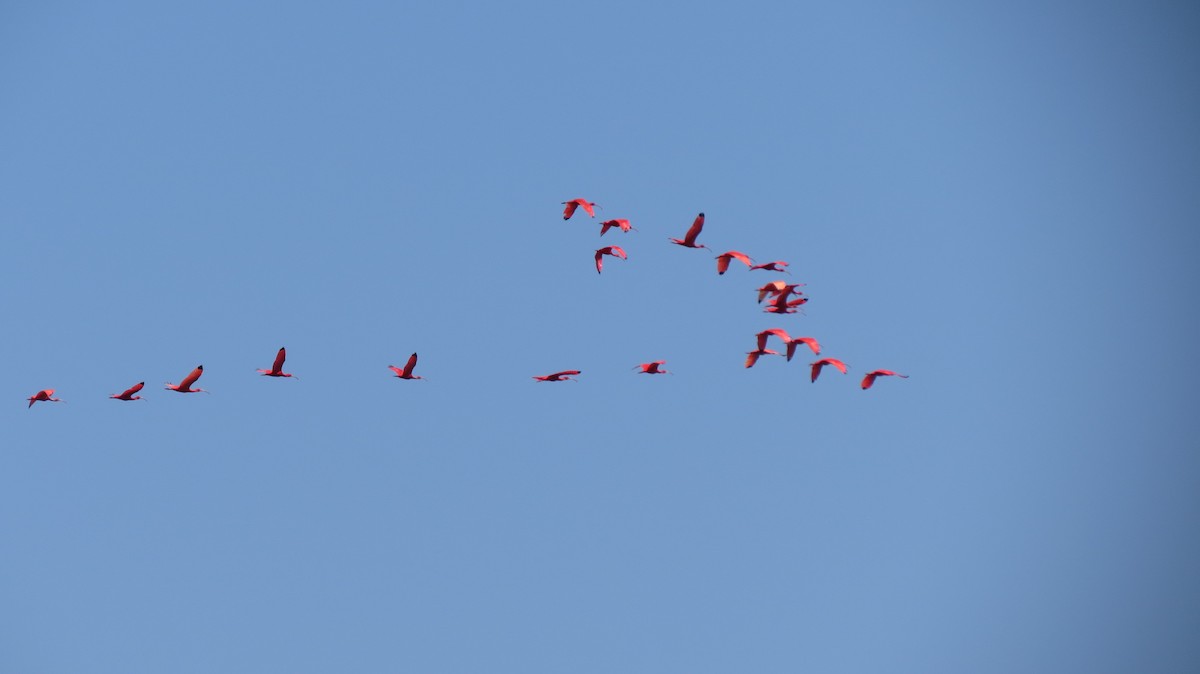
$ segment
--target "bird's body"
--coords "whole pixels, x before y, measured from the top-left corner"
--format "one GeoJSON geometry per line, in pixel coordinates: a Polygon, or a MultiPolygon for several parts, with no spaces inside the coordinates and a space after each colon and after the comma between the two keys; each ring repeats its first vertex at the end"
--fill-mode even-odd
{"type": "Polygon", "coordinates": [[[811,363],[812,368],[811,373],[811,381],[815,382],[824,366],[831,365],[845,374],[847,371],[847,365],[838,359],[830,358],[824,358],[811,363]]]}
{"type": "Polygon", "coordinates": [[[603,265],[603,256],[608,255],[624,259],[628,259],[625,252],[620,246],[608,246],[596,250],[594,256],[597,273],[601,273],[603,265]]]}
{"type": "Polygon", "coordinates": [[[728,270],[731,260],[735,259],[750,267],[753,263],[752,259],[745,254],[738,251],[730,250],[716,257],[718,274],[722,275],[728,270]]]}
{"type": "Polygon", "coordinates": [[[531,377],[540,382],[574,381],[578,381],[570,377],[572,376],[581,374],[580,370],[567,370],[545,375],[531,377]]]}
{"type": "Polygon", "coordinates": [[[787,267],[789,263],[782,261],[773,261],[768,263],[758,264],[750,266],[750,270],[766,270],[791,274],[785,267],[787,267]]]}
{"type": "Polygon", "coordinates": [[[781,293],[773,302],[764,308],[764,312],[780,314],[792,314],[797,313],[799,307],[807,303],[810,299],[803,297],[791,300],[787,300],[787,295],[781,293]]]}
{"type": "Polygon", "coordinates": [[[745,368],[753,367],[761,355],[780,355],[779,353],[773,350],[763,348],[759,348],[753,351],[747,352],[747,357],[745,361],[745,368]]]}
{"type": "Polygon", "coordinates": [[[589,216],[594,217],[594,208],[596,204],[581,198],[577,198],[566,202],[560,202],[565,205],[562,219],[567,220],[571,218],[578,207],[582,207],[589,216]]]}
{"type": "Polygon", "coordinates": [[[413,352],[407,361],[405,366],[401,368],[391,365],[387,366],[396,374],[393,375],[399,378],[411,380],[424,378],[420,376],[414,375],[413,371],[417,363],[418,358],[417,353],[413,352]]]}
{"type": "Polygon", "coordinates": [[[778,280],[767,284],[757,289],[758,295],[757,301],[761,304],[768,295],[776,299],[779,295],[802,294],[796,289],[805,284],[789,284],[781,280],[778,280]]]}
{"type": "Polygon", "coordinates": [[[47,389],[39,391],[32,396],[28,398],[29,403],[28,403],[27,408],[31,407],[36,402],[61,402],[60,399],[52,397],[56,389],[47,389]]]}
{"type": "Polygon", "coordinates": [[[696,244],[696,239],[704,226],[705,215],[702,211],[696,218],[683,239],[670,238],[670,242],[689,248],[703,248],[708,249],[708,246],[696,244]]]}
{"type": "Polygon", "coordinates": [[[288,378],[293,377],[293,374],[283,372],[282,368],[286,358],[286,350],[282,346],[278,351],[272,366],[270,370],[258,369],[256,370],[264,376],[277,377],[284,377],[288,378]]]}
{"type": "Polygon", "coordinates": [[[907,378],[907,376],[893,371],[882,369],[880,369],[867,373],[861,383],[861,388],[864,390],[871,388],[876,378],[880,376],[897,376],[903,378],[907,378]]]}
{"type": "Polygon", "coordinates": [[[666,361],[656,361],[652,362],[639,364],[639,365],[632,369],[640,369],[640,373],[651,374],[670,374],[670,372],[660,368],[666,361]]]}
{"type": "Polygon", "coordinates": [[[616,227],[619,228],[622,232],[636,231],[636,228],[632,227],[628,219],[612,219],[601,223],[602,228],[599,235],[603,236],[609,229],[616,227]]]}
{"type": "Polygon", "coordinates": [[[116,399],[125,401],[129,401],[143,399],[143,397],[135,394],[142,390],[145,382],[140,382],[138,383],[119,394],[110,395],[110,399],[116,399]]]}
{"type": "Polygon", "coordinates": [[[203,389],[197,388],[191,388],[194,383],[200,378],[204,370],[203,365],[199,365],[192,371],[178,384],[167,383],[165,389],[182,393],[203,392],[208,392],[203,389]]]}

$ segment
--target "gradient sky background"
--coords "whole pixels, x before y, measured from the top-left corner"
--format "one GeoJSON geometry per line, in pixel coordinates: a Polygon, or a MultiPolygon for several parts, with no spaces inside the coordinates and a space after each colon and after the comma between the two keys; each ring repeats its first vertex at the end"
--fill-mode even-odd
{"type": "Polygon", "coordinates": [[[1200,464],[1192,367],[1200,194],[1200,8],[1183,2],[645,3],[170,3],[126,2],[0,4],[0,282],[5,327],[0,333],[0,673],[423,672],[1194,672],[1200,669],[1200,464]],[[763,315],[752,290],[777,275],[736,268],[718,278],[710,253],[671,246],[701,210],[708,215],[702,243],[789,262],[812,299],[804,316],[763,315]],[[807,358],[741,367],[757,331],[776,326],[815,337],[853,369],[808,382],[807,358]],[[597,237],[601,218],[562,220],[560,202],[580,196],[601,203],[603,218],[628,217],[640,231],[597,237]],[[208,396],[162,391],[201,362],[208,396]],[[386,368],[416,350],[426,382],[396,380],[386,368]],[[257,377],[283,345],[299,381],[257,377]],[[595,274],[591,251],[612,243],[630,254],[595,274]],[[911,375],[859,390],[862,373],[881,366],[911,375]],[[581,368],[579,384],[535,384],[530,375],[581,368]],[[106,398],[143,379],[148,400],[130,404],[106,398]],[[675,376],[644,377],[629,368],[659,358],[675,376]],[[24,397],[51,387],[67,402],[26,407],[24,397]]]}

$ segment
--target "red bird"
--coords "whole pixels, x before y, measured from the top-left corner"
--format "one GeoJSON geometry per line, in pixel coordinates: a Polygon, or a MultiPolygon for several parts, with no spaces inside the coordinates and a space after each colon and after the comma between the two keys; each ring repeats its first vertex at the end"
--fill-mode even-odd
{"type": "Polygon", "coordinates": [[[46,389],[38,392],[28,398],[29,403],[27,407],[32,407],[33,403],[40,401],[61,402],[60,399],[51,397],[55,390],[53,389],[46,389]]]}
{"type": "Polygon", "coordinates": [[[608,255],[624,259],[628,259],[625,252],[620,246],[608,246],[596,250],[594,258],[597,272],[600,274],[603,266],[603,256],[608,255]]]}
{"type": "Polygon", "coordinates": [[[813,351],[814,355],[819,355],[820,349],[819,344],[816,339],[809,337],[801,337],[793,338],[784,330],[780,328],[765,330],[756,334],[759,349],[764,348],[768,336],[773,335],[781,339],[787,345],[786,360],[790,362],[799,344],[805,344],[813,351]]]}
{"type": "Polygon", "coordinates": [[[597,205],[580,198],[565,202],[560,202],[566,205],[563,214],[563,219],[567,220],[571,218],[578,207],[582,206],[585,212],[591,217],[595,217],[593,208],[597,205]]]}
{"type": "Polygon", "coordinates": [[[723,275],[727,270],[732,259],[736,259],[749,267],[753,262],[751,258],[743,253],[736,251],[728,251],[716,257],[717,263],[717,270],[719,275],[723,275]]]}
{"type": "Polygon", "coordinates": [[[824,358],[812,363],[811,378],[812,383],[816,381],[822,369],[826,365],[832,365],[844,374],[847,372],[847,366],[842,361],[832,358],[824,358]]]}
{"type": "Polygon", "coordinates": [[[578,381],[571,378],[571,375],[578,375],[582,372],[578,370],[566,370],[547,375],[541,376],[533,376],[532,378],[540,382],[574,381],[578,381]]]}
{"type": "Polygon", "coordinates": [[[764,312],[780,314],[790,314],[797,313],[797,307],[807,303],[810,299],[802,297],[792,300],[787,300],[785,294],[780,294],[771,304],[764,308],[764,312]]]}
{"type": "Polygon", "coordinates": [[[761,355],[781,355],[777,352],[769,349],[759,348],[755,351],[747,352],[747,356],[744,367],[749,368],[753,366],[761,355]]]}
{"type": "Polygon", "coordinates": [[[282,346],[278,351],[273,364],[270,370],[259,369],[255,370],[264,376],[277,377],[294,377],[289,373],[284,373],[282,369],[286,356],[286,350],[282,346]]]}
{"type": "Polygon", "coordinates": [[[632,369],[640,369],[641,373],[652,374],[670,374],[670,372],[660,368],[661,365],[665,364],[665,361],[656,361],[648,363],[642,363],[632,369]]]}
{"type": "Polygon", "coordinates": [[[773,261],[767,263],[750,266],[750,270],[764,270],[781,272],[791,274],[785,267],[787,267],[789,263],[782,261],[773,261]]]}
{"type": "Polygon", "coordinates": [[[178,385],[167,383],[165,388],[182,393],[201,392],[209,392],[199,388],[190,388],[200,377],[203,373],[203,365],[199,365],[181,381],[178,385]]]}
{"type": "Polygon", "coordinates": [[[387,366],[396,374],[394,376],[403,379],[411,380],[415,379],[419,380],[425,378],[412,374],[417,363],[418,357],[415,351],[408,359],[403,369],[392,365],[387,366]]]}
{"type": "Polygon", "coordinates": [[[767,284],[757,289],[758,293],[758,297],[757,301],[761,304],[763,300],[768,294],[772,297],[776,297],[782,295],[796,294],[798,295],[802,294],[795,289],[806,284],[801,283],[795,284],[788,284],[781,280],[778,280],[767,284]]]}
{"type": "Polygon", "coordinates": [[[144,382],[140,382],[138,383],[119,394],[110,395],[110,399],[115,399],[129,401],[143,399],[143,396],[134,395],[144,387],[144,382]]]}
{"type": "Polygon", "coordinates": [[[705,245],[698,245],[695,241],[703,227],[705,217],[704,213],[699,213],[685,236],[684,240],[670,238],[670,241],[678,245],[690,248],[703,248],[711,250],[705,245]]]}
{"type": "Polygon", "coordinates": [[[861,388],[864,390],[871,388],[877,376],[896,376],[904,378],[907,378],[907,375],[900,374],[890,370],[880,369],[867,373],[861,383],[861,388]]]}
{"type": "Polygon", "coordinates": [[[599,234],[602,236],[610,229],[614,227],[618,227],[624,232],[629,232],[630,230],[637,231],[636,228],[632,227],[628,219],[613,219],[601,223],[602,228],[599,234]]]}

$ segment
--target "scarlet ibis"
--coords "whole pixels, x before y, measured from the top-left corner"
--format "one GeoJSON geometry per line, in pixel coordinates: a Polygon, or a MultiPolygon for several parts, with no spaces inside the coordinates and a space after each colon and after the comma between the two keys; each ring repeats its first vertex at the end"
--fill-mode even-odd
{"type": "Polygon", "coordinates": [[[773,350],[761,348],[756,349],[758,350],[747,352],[747,356],[744,367],[749,368],[753,366],[761,355],[780,355],[779,353],[773,350]]]}
{"type": "Polygon", "coordinates": [[[637,231],[636,228],[632,227],[628,219],[612,219],[601,223],[602,228],[599,234],[602,236],[610,229],[614,227],[618,227],[624,232],[629,232],[630,230],[637,231]]]}
{"type": "Polygon", "coordinates": [[[283,372],[282,369],[286,356],[286,350],[282,346],[278,351],[273,364],[270,370],[259,369],[255,370],[264,376],[277,377],[293,377],[293,374],[283,372]]]}
{"type": "Polygon", "coordinates": [[[652,362],[639,364],[632,369],[640,369],[641,373],[652,374],[670,374],[670,372],[659,368],[666,362],[661,360],[652,362]]]}
{"type": "Polygon", "coordinates": [[[110,399],[115,399],[129,401],[143,399],[143,396],[134,395],[144,387],[145,382],[140,382],[119,394],[110,395],[110,399]]]}
{"type": "Polygon", "coordinates": [[[574,381],[579,381],[571,378],[572,375],[578,375],[582,372],[578,370],[567,370],[541,376],[533,376],[532,378],[540,382],[574,381]]]}
{"type": "Polygon", "coordinates": [[[395,373],[395,376],[399,378],[411,380],[416,379],[423,379],[423,377],[415,375],[412,373],[417,363],[418,358],[417,353],[413,352],[402,369],[392,365],[387,366],[395,373]]]}
{"type": "Polygon", "coordinates": [[[628,259],[625,252],[620,246],[608,246],[596,250],[594,255],[596,270],[600,274],[603,264],[603,256],[608,255],[624,259],[628,259]]]}
{"type": "Polygon", "coordinates": [[[771,304],[764,308],[764,312],[782,314],[792,314],[798,311],[797,307],[801,306],[807,303],[810,299],[802,297],[792,300],[787,300],[785,294],[780,294],[771,304]]]}
{"type": "Polygon", "coordinates": [[[584,200],[586,199],[578,198],[565,202],[560,202],[566,206],[563,213],[563,219],[567,220],[571,218],[578,207],[582,206],[584,210],[589,216],[594,217],[594,208],[597,204],[584,200]]]}
{"type": "Polygon", "coordinates": [[[704,224],[705,216],[702,211],[696,218],[683,239],[670,238],[670,241],[678,245],[690,248],[703,248],[711,250],[707,245],[698,245],[695,241],[702,229],[704,224]]]}
{"type": "Polygon", "coordinates": [[[861,383],[861,388],[864,390],[871,388],[877,376],[897,376],[903,378],[907,378],[907,375],[900,374],[886,369],[880,369],[867,373],[861,383]]]}
{"type": "Polygon", "coordinates": [[[166,389],[176,391],[181,393],[202,392],[209,392],[199,388],[190,388],[202,375],[204,370],[203,365],[199,365],[186,376],[178,385],[169,383],[166,384],[166,389]]]}
{"type": "Polygon", "coordinates": [[[845,374],[847,371],[847,365],[838,359],[830,358],[824,358],[812,363],[811,378],[812,383],[816,381],[822,369],[826,365],[831,365],[845,374]]]}
{"type": "Polygon", "coordinates": [[[27,407],[31,407],[37,401],[62,402],[60,399],[51,397],[56,389],[47,389],[39,391],[32,396],[28,398],[29,403],[27,407]]]}
{"type": "Polygon", "coordinates": [[[727,270],[732,259],[736,259],[749,267],[753,262],[751,258],[743,253],[730,250],[716,257],[718,275],[723,275],[727,270]]]}
{"type": "Polygon", "coordinates": [[[757,301],[761,304],[763,300],[768,294],[774,298],[780,295],[801,294],[796,289],[806,284],[799,283],[795,284],[788,284],[782,280],[778,280],[767,284],[757,289],[758,293],[758,297],[757,301]]]}
{"type": "Polygon", "coordinates": [[[760,349],[764,348],[768,336],[773,335],[779,338],[787,345],[786,360],[790,362],[799,344],[805,344],[813,351],[814,355],[819,355],[820,349],[819,344],[815,338],[809,337],[799,337],[793,338],[784,330],[780,328],[772,328],[774,329],[765,330],[756,334],[758,347],[760,349]]]}
{"type": "Polygon", "coordinates": [[[782,261],[773,261],[767,263],[754,265],[750,266],[750,270],[764,270],[781,272],[791,274],[785,267],[787,267],[789,263],[782,261]]]}

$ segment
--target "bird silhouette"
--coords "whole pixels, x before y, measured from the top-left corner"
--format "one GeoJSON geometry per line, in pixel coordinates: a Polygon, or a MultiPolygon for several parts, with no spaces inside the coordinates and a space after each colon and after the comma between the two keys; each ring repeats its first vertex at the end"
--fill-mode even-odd
{"type": "Polygon", "coordinates": [[[602,236],[610,229],[616,227],[620,229],[624,232],[629,232],[630,230],[637,231],[636,228],[632,227],[628,219],[612,219],[601,223],[601,228],[600,235],[602,236]]]}
{"type": "Polygon", "coordinates": [[[540,382],[574,381],[577,381],[570,376],[582,374],[580,370],[567,370],[545,375],[531,377],[540,382]]]}
{"type": "Polygon", "coordinates": [[[282,346],[278,351],[272,366],[270,370],[259,369],[255,370],[264,376],[277,377],[283,377],[290,378],[295,375],[283,372],[282,369],[286,356],[286,350],[282,346]]]}
{"type": "Polygon", "coordinates": [[[705,218],[705,214],[701,211],[698,215],[682,240],[673,238],[668,239],[673,243],[690,248],[703,248],[711,250],[708,246],[696,244],[696,239],[702,230],[705,218]]]}
{"type": "Polygon", "coordinates": [[[28,398],[28,402],[27,409],[32,406],[35,402],[43,401],[48,402],[61,402],[60,399],[52,397],[56,389],[47,389],[39,391],[32,396],[28,398]]]}
{"type": "Polygon", "coordinates": [[[418,358],[417,353],[413,352],[408,359],[405,366],[401,368],[391,365],[388,366],[395,374],[397,378],[412,380],[425,378],[413,374],[413,370],[417,363],[418,358]]]}
{"type": "Polygon", "coordinates": [[[874,383],[876,378],[880,376],[897,376],[902,378],[906,378],[909,376],[885,369],[878,369],[870,372],[866,374],[861,383],[861,388],[864,390],[871,388],[874,383]]]}
{"type": "Polygon", "coordinates": [[[578,207],[582,206],[585,212],[591,217],[595,217],[593,207],[597,206],[597,204],[589,202],[581,198],[571,200],[561,203],[565,205],[562,219],[567,220],[571,218],[578,207]]]}
{"type": "Polygon", "coordinates": [[[717,263],[717,270],[719,275],[723,275],[728,269],[731,260],[735,259],[743,263],[749,267],[753,262],[751,258],[743,253],[730,250],[716,257],[717,263]]]}
{"type": "Polygon", "coordinates": [[[624,259],[628,259],[625,252],[620,246],[608,246],[596,250],[594,256],[596,271],[600,274],[603,266],[603,256],[608,255],[624,259]]]}
{"type": "Polygon", "coordinates": [[[847,371],[847,365],[838,359],[830,358],[824,358],[811,363],[812,368],[811,373],[811,381],[815,382],[824,366],[831,365],[845,374],[847,371]]]}
{"type": "Polygon", "coordinates": [[[203,389],[190,387],[202,376],[204,370],[203,365],[199,365],[184,378],[178,385],[169,383],[166,384],[166,389],[182,393],[203,392],[209,392],[203,389]]]}
{"type": "Polygon", "coordinates": [[[119,394],[110,395],[110,399],[116,399],[126,401],[145,399],[138,395],[134,395],[144,387],[144,382],[140,382],[138,383],[119,394]]]}

